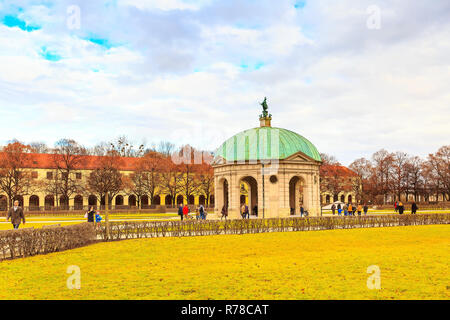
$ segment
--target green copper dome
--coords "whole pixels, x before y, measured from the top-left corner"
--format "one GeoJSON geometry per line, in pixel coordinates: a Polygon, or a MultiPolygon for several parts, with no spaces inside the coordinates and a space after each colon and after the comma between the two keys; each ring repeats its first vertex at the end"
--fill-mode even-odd
{"type": "Polygon", "coordinates": [[[255,160],[284,159],[298,152],[301,152],[313,159],[317,161],[321,161],[320,155],[316,148],[312,143],[302,136],[294,132],[285,129],[267,126],[263,126],[246,130],[235,135],[227,140],[216,150],[215,154],[216,158],[221,157],[228,161],[244,161],[255,160]]]}

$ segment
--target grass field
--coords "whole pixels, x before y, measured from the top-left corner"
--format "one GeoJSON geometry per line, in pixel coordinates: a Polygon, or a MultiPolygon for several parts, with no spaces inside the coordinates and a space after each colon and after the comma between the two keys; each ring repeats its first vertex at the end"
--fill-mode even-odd
{"type": "Polygon", "coordinates": [[[276,233],[176,238],[141,239],[97,244],[73,250],[0,263],[0,299],[450,299],[449,265],[450,261],[450,225],[363,229],[276,233]],[[78,265],[81,270],[81,289],[67,290],[66,281],[69,276],[66,272],[68,265],[78,265]],[[366,283],[369,276],[366,272],[369,265],[379,265],[381,272],[381,290],[368,290],[366,283]]]}

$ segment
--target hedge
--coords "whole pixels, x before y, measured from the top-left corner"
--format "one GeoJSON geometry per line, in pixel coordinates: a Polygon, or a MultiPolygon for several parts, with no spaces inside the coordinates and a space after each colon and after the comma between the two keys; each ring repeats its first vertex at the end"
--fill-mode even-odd
{"type": "Polygon", "coordinates": [[[41,228],[37,229],[29,228],[14,230],[10,230],[0,231],[0,260],[17,258],[31,256],[38,254],[45,254],[84,246],[93,242],[97,239],[93,224],[87,223],[64,226],[57,226],[49,228],[41,228]]]}
{"type": "Polygon", "coordinates": [[[103,241],[112,240],[118,240],[138,238],[144,238],[178,236],[194,236],[228,234],[242,234],[272,232],[301,231],[341,229],[400,226],[440,224],[450,224],[450,214],[421,214],[419,215],[397,215],[363,216],[344,216],[312,217],[300,218],[302,217],[285,218],[255,219],[223,220],[163,221],[142,221],[110,222],[110,237],[107,239],[105,223],[97,229],[97,234],[103,241]]]}

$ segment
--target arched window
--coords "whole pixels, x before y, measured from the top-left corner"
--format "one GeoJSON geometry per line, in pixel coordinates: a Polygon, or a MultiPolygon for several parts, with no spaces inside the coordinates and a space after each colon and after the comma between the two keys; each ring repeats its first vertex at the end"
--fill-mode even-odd
{"type": "Polygon", "coordinates": [[[118,206],[123,206],[124,204],[124,199],[122,195],[117,195],[115,198],[115,205],[118,206]]]}
{"type": "Polygon", "coordinates": [[[147,195],[143,195],[141,198],[141,208],[148,208],[149,206],[149,199],[147,195]]]}
{"type": "Polygon", "coordinates": [[[60,196],[59,202],[60,206],[60,209],[63,210],[68,210],[69,208],[69,200],[68,198],[64,196],[60,196]]]}
{"type": "Polygon", "coordinates": [[[326,203],[329,204],[330,202],[330,195],[326,195],[326,203]]]}
{"type": "Polygon", "coordinates": [[[136,207],[137,202],[136,200],[136,196],[134,195],[130,195],[129,198],[129,206],[134,207],[136,207]]]}
{"type": "Polygon", "coordinates": [[[168,206],[172,206],[172,200],[173,200],[171,195],[166,195],[165,198],[165,205],[168,206]]]}
{"type": "Polygon", "coordinates": [[[155,205],[160,205],[161,203],[161,199],[159,195],[155,195],[157,196],[154,196],[152,204],[153,203],[155,205]]]}
{"type": "Polygon", "coordinates": [[[83,210],[83,197],[81,195],[77,195],[76,197],[75,195],[74,202],[74,210],[83,210]]]}
{"type": "Polygon", "coordinates": [[[345,196],[343,195],[341,195],[341,199],[340,200],[341,202],[345,202],[345,196]]]}
{"type": "Polygon", "coordinates": [[[200,195],[199,198],[199,204],[201,205],[205,205],[206,200],[204,195],[200,195]]]}
{"type": "Polygon", "coordinates": [[[177,205],[185,203],[184,202],[184,200],[182,195],[178,195],[176,199],[177,203],[177,205]]]}
{"type": "Polygon", "coordinates": [[[32,211],[38,211],[39,209],[39,197],[36,195],[31,195],[29,199],[29,210],[32,211]]]}

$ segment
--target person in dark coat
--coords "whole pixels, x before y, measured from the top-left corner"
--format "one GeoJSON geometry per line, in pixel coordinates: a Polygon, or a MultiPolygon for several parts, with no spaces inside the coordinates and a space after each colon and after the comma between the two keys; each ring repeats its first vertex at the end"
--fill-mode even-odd
{"type": "Polygon", "coordinates": [[[182,222],[183,218],[183,204],[180,203],[179,206],[178,210],[178,214],[180,217],[182,222]]]}
{"type": "Polygon", "coordinates": [[[366,204],[365,203],[363,207],[364,215],[367,215],[368,209],[368,205],[366,204]]]}
{"type": "Polygon", "coordinates": [[[221,217],[221,221],[223,217],[224,218],[225,218],[226,221],[228,215],[228,211],[226,207],[227,206],[223,206],[221,212],[222,216],[221,217]]]}
{"type": "Polygon", "coordinates": [[[256,204],[253,208],[253,213],[257,218],[258,214],[258,208],[256,204]]]}
{"type": "Polygon", "coordinates": [[[21,222],[22,220],[24,225],[25,223],[25,218],[23,210],[19,205],[19,201],[15,199],[13,206],[8,211],[6,220],[8,221],[11,217],[11,222],[13,226],[14,229],[18,229],[21,222]]]}
{"type": "Polygon", "coordinates": [[[86,214],[87,216],[87,222],[94,222],[94,220],[96,212],[92,206],[91,206],[86,214]]]}
{"type": "Polygon", "coordinates": [[[416,203],[414,201],[412,204],[411,210],[411,214],[416,214],[416,213],[418,209],[418,207],[416,203]]]}
{"type": "Polygon", "coordinates": [[[302,205],[300,208],[301,217],[303,217],[304,213],[304,209],[302,205]]]}
{"type": "Polygon", "coordinates": [[[331,208],[333,216],[334,214],[335,216],[335,212],[336,208],[335,204],[332,204],[331,208]]]}

